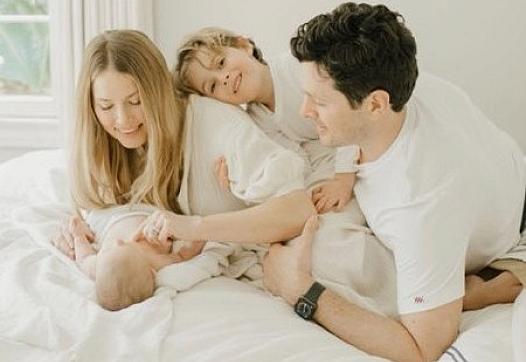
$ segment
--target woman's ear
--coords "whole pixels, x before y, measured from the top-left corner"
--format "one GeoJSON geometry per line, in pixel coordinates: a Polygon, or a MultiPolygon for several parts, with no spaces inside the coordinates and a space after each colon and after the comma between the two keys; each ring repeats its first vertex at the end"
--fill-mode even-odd
{"type": "Polygon", "coordinates": [[[253,44],[248,37],[241,36],[237,36],[235,42],[235,46],[240,49],[244,50],[251,55],[252,55],[254,49],[254,45],[253,44]]]}
{"type": "Polygon", "coordinates": [[[366,98],[367,108],[371,113],[383,113],[390,108],[390,97],[389,93],[384,90],[375,90],[369,94],[366,98]]]}

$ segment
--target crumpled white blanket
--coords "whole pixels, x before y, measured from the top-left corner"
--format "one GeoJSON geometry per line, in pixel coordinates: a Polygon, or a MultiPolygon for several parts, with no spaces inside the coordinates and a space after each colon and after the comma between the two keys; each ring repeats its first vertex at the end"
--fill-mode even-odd
{"type": "MultiPolygon", "coordinates": [[[[160,293],[142,303],[118,312],[108,312],[99,307],[95,301],[92,282],[78,271],[74,263],[57,252],[47,243],[51,231],[69,211],[64,191],[64,167],[61,153],[47,151],[29,155],[0,166],[0,294],[0,360],[5,361],[198,361],[273,361],[277,360],[298,361],[379,361],[383,359],[367,355],[346,344],[316,325],[297,318],[289,306],[257,289],[232,279],[221,277],[206,280],[172,298],[170,293],[160,293]],[[21,212],[32,208],[33,213],[21,212]]],[[[501,305],[463,314],[460,336],[440,361],[462,361],[460,355],[471,361],[511,361],[514,353],[518,362],[524,357],[524,327],[526,323],[526,301],[524,291],[515,305],[501,305]]],[[[339,232],[341,236],[355,228],[364,231],[362,240],[356,241],[354,250],[384,257],[384,251],[375,247],[369,248],[370,235],[360,225],[358,214],[350,221],[343,213],[321,219],[323,225],[314,244],[313,272],[327,282],[333,279],[334,288],[341,287],[348,279],[363,297],[362,302],[380,310],[389,304],[389,292],[382,293],[382,281],[376,289],[362,285],[361,280],[332,267],[322,271],[323,264],[337,261],[316,251],[333,249],[333,254],[344,259],[346,254],[337,252],[347,247],[342,238],[331,241],[321,237],[325,230],[344,222],[348,223],[339,232]],[[374,302],[379,294],[384,303],[374,302]]],[[[365,257],[361,261],[352,256],[354,270],[370,281],[386,271],[376,271],[365,257]]]]}

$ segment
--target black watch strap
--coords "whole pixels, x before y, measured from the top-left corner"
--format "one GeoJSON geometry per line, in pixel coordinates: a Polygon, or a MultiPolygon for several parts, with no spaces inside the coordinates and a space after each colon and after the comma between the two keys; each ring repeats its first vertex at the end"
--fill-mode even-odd
{"type": "Polygon", "coordinates": [[[314,282],[305,295],[301,296],[296,303],[294,307],[295,312],[301,317],[306,320],[312,320],[316,311],[318,306],[317,303],[320,296],[325,289],[323,285],[317,282],[314,282]]]}
{"type": "Polygon", "coordinates": [[[317,305],[317,302],[321,294],[325,289],[325,287],[321,284],[319,282],[315,281],[309,289],[304,295],[303,297],[315,305],[317,305]]]}

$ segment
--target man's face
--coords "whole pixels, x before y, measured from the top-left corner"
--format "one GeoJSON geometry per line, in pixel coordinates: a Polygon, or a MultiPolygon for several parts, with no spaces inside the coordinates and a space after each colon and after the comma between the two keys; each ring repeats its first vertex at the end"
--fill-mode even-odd
{"type": "Polygon", "coordinates": [[[325,70],[321,69],[313,62],[302,62],[303,80],[303,86],[305,94],[300,113],[305,117],[311,119],[314,123],[321,143],[325,145],[334,147],[355,144],[360,146],[367,135],[367,113],[363,104],[356,109],[352,109],[350,104],[344,94],[334,88],[334,82],[325,70]]]}

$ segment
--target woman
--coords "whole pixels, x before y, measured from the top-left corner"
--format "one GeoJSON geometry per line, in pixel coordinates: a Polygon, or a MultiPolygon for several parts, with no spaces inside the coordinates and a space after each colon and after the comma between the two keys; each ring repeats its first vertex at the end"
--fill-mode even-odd
{"type": "MultiPolygon", "coordinates": [[[[126,30],[104,32],[93,39],[86,48],[77,87],[76,118],[73,130],[70,160],[70,178],[72,198],[76,209],[94,209],[129,203],[143,202],[179,212],[175,196],[179,188],[182,159],[181,143],[184,118],[181,112],[182,107],[179,101],[171,97],[172,89],[169,70],[161,53],[149,38],[139,31],[126,30]]],[[[73,257],[73,246],[71,234],[68,228],[71,219],[51,241],[68,256],[73,257]]],[[[92,232],[86,227],[86,236],[93,241],[92,232]]]]}
{"type": "MultiPolygon", "coordinates": [[[[73,200],[77,209],[103,208],[115,205],[143,202],[177,213],[181,210],[177,198],[181,182],[183,156],[183,101],[174,97],[170,74],[161,53],[145,35],[136,31],[121,30],[105,32],[91,41],[86,50],[77,91],[77,117],[74,129],[71,163],[71,184],[73,200]]],[[[261,204],[250,209],[202,218],[199,225],[206,227],[205,238],[200,240],[251,241],[281,241],[299,234],[306,219],[314,210],[300,183],[286,190],[270,178],[264,178],[255,183],[259,190],[269,183],[278,192],[268,192],[258,200],[261,204]]],[[[263,151],[267,156],[263,168],[256,171],[268,175],[275,159],[281,160],[280,164],[299,164],[294,156],[269,142],[272,149],[263,151]]],[[[66,224],[51,242],[72,258],[74,253],[71,235],[66,224]]],[[[214,165],[199,165],[190,153],[185,160],[185,168],[211,167],[214,165]]],[[[253,190],[253,172],[244,178],[245,190],[253,190]]],[[[197,232],[185,233],[186,240],[198,240],[193,237],[197,232]]],[[[221,143],[228,142],[217,135],[211,139],[221,143]]],[[[85,226],[87,238],[93,240],[93,233],[85,226]]],[[[303,171],[294,166],[295,174],[302,175],[303,171]]],[[[207,113],[208,118],[215,117],[215,113],[207,113]]],[[[182,216],[183,223],[188,223],[188,219],[182,216]]],[[[201,144],[212,141],[201,139],[201,144]]],[[[283,182],[289,182],[286,177],[283,182]]]]}

